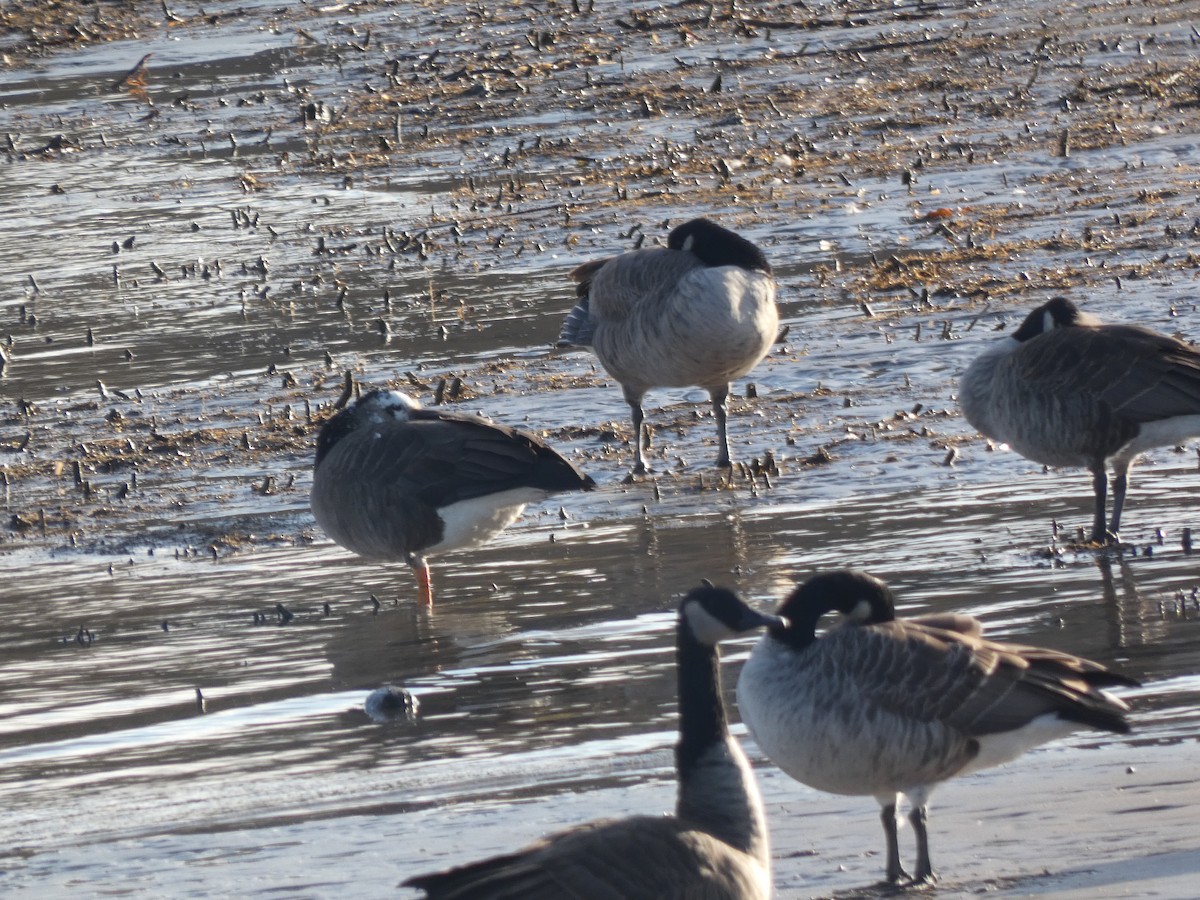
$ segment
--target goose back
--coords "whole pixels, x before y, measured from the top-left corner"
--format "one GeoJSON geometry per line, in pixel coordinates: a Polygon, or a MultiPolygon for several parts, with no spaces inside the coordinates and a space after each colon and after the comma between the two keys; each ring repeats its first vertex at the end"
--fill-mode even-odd
{"type": "Polygon", "coordinates": [[[565,320],[560,342],[592,345],[606,370],[636,396],[655,386],[683,386],[720,387],[750,371],[767,353],[779,329],[774,280],[765,256],[754,243],[708,220],[695,218],[671,230],[666,249],[638,250],[583,264],[572,272],[580,301],[565,320]]]}
{"type": "Polygon", "coordinates": [[[676,819],[659,816],[638,816],[629,818],[590,823],[536,843],[518,853],[497,857],[444,872],[414,878],[406,883],[425,890],[432,900],[561,900],[566,897],[588,900],[744,900],[768,897],[758,880],[747,872],[744,856],[715,838],[676,819]]]}
{"type": "Polygon", "coordinates": [[[771,274],[732,266],[707,267],[693,254],[663,248],[622,254],[586,271],[580,287],[583,298],[569,316],[564,331],[580,343],[584,334],[607,371],[623,385],[642,392],[656,386],[720,386],[751,371],[768,352],[779,327],[771,274]]]}

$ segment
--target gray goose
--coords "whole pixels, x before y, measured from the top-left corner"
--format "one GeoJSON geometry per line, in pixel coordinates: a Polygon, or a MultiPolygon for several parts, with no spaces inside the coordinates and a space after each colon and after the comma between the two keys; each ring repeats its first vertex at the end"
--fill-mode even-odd
{"type": "Polygon", "coordinates": [[[1118,540],[1129,470],[1138,455],[1154,447],[1175,445],[1200,433],[1200,351],[1172,337],[1136,325],[1106,324],[1080,311],[1070,300],[1058,296],[1032,311],[1017,330],[975,359],[961,379],[959,401],[966,419],[985,436],[1008,444],[1024,457],[1049,466],[1085,467],[1092,473],[1095,501],[1091,540],[1100,544],[1118,540]],[[1106,464],[1112,467],[1112,515],[1106,528],[1106,464]]]}
{"type": "Polygon", "coordinates": [[[594,481],[533,435],[468,414],[422,408],[416,400],[400,392],[372,390],[328,420],[319,432],[310,502],[314,518],[337,544],[365,558],[387,562],[405,561],[417,572],[421,602],[433,603],[427,555],[473,546],[492,538],[518,517],[525,504],[560,491],[593,489],[594,481]]]}
{"type": "Polygon", "coordinates": [[[711,900],[767,900],[772,890],[768,834],[761,798],[751,769],[737,741],[729,734],[721,692],[717,642],[757,627],[783,624],[775,617],[754,612],[729,590],[706,585],[689,592],[680,606],[677,630],[677,671],[679,706],[679,737],[675,753],[678,787],[675,816],[640,816],[594,822],[549,836],[518,852],[434,874],[413,877],[404,884],[422,889],[434,900],[658,900],[687,897],[711,900]]]}
{"type": "Polygon", "coordinates": [[[1099,664],[1055,650],[989,641],[982,636],[982,624],[970,616],[949,614],[896,619],[893,594],[881,580],[856,570],[841,570],[816,575],[797,588],[776,612],[789,624],[771,627],[753,650],[736,686],[739,711],[763,753],[793,778],[816,789],[844,795],[872,795],[880,803],[887,844],[886,878],[891,884],[911,880],[900,863],[897,836],[897,804],[900,794],[909,798],[918,853],[914,882],[934,882],[927,837],[927,800],[935,785],[947,779],[1010,761],[1035,746],[1083,728],[1128,733],[1127,704],[1103,688],[1138,683],[1099,664]],[[845,615],[844,624],[818,637],[816,624],[827,611],[845,615]]]}
{"type": "Polygon", "coordinates": [[[666,248],[637,250],[580,265],[570,274],[578,284],[579,302],[565,318],[558,346],[592,346],[604,369],[619,382],[631,411],[636,449],[634,474],[647,472],[643,400],[650,388],[700,386],[709,392],[718,430],[718,467],[731,465],[727,425],[727,401],[731,381],[750,372],[766,354],[777,336],[776,284],[764,253],[752,242],[709,220],[699,217],[678,226],[669,233],[666,248]]]}

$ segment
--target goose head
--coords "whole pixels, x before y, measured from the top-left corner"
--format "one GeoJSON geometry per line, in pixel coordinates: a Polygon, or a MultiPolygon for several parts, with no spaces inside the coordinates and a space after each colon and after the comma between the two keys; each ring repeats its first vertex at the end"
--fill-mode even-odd
{"type": "Polygon", "coordinates": [[[895,617],[895,602],[893,593],[882,580],[859,570],[846,569],[822,573],[797,586],[776,612],[791,624],[786,629],[770,628],[771,635],[793,645],[804,646],[814,640],[818,622],[826,613],[835,612],[841,614],[846,622],[861,625],[892,621],[895,617]]]}
{"type": "Polygon", "coordinates": [[[681,624],[697,642],[709,646],[714,646],[721,641],[758,628],[787,628],[787,622],[780,616],[760,613],[750,607],[729,589],[706,584],[689,592],[680,606],[681,624]]]}
{"type": "Polygon", "coordinates": [[[376,389],[369,392],[337,413],[324,424],[318,436],[316,452],[317,466],[333,446],[340,440],[355,430],[391,421],[404,422],[410,418],[412,412],[421,408],[420,402],[408,395],[397,391],[376,389]]]}
{"type": "Polygon", "coordinates": [[[762,251],[752,242],[708,219],[698,218],[679,225],[668,234],[667,249],[693,253],[706,267],[731,266],[771,274],[771,268],[762,251]]]}
{"type": "Polygon", "coordinates": [[[1048,301],[1030,312],[1019,327],[1010,337],[1018,344],[1024,343],[1043,334],[1062,328],[1075,327],[1087,327],[1101,324],[1099,319],[1082,311],[1069,299],[1059,296],[1048,301]]]}

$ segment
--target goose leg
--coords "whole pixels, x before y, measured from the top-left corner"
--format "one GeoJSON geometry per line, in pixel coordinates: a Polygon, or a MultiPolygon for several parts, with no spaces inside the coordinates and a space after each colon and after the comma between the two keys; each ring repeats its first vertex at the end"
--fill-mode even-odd
{"type": "Polygon", "coordinates": [[[1114,476],[1112,484],[1113,510],[1109,532],[1115,539],[1119,540],[1120,520],[1123,508],[1127,486],[1129,463],[1114,465],[1114,476]]]}
{"type": "Polygon", "coordinates": [[[644,474],[649,470],[644,451],[646,440],[642,402],[643,394],[624,389],[624,396],[630,408],[635,440],[635,464],[633,468],[633,474],[644,474]]]}
{"type": "Polygon", "coordinates": [[[928,842],[927,825],[927,807],[922,804],[913,807],[910,813],[909,819],[915,834],[917,845],[917,865],[914,883],[932,884],[937,880],[931,865],[928,842]]]}
{"type": "Polygon", "coordinates": [[[709,390],[718,431],[719,451],[716,465],[723,467],[731,467],[731,458],[727,430],[727,400],[729,392],[729,385],[727,384],[722,387],[709,390]]]}
{"type": "Polygon", "coordinates": [[[908,881],[910,877],[901,864],[899,856],[897,806],[895,798],[890,802],[883,805],[881,812],[881,819],[885,833],[887,858],[886,863],[886,878],[888,882],[894,884],[904,881],[908,881]]]}
{"type": "Polygon", "coordinates": [[[419,599],[422,604],[429,608],[433,607],[433,602],[430,567],[424,558],[417,558],[412,564],[417,578],[419,591],[419,599]]]}
{"type": "MultiPolygon", "coordinates": [[[[1107,480],[1103,460],[1101,460],[1099,465],[1092,467],[1093,479],[1093,487],[1095,498],[1095,505],[1092,538],[1094,542],[1102,544],[1106,542],[1106,513],[1105,509],[1106,501],[1107,480]]],[[[1122,485],[1122,501],[1123,499],[1123,483],[1122,485]]],[[[1114,483],[1114,494],[1116,486],[1114,483]]]]}

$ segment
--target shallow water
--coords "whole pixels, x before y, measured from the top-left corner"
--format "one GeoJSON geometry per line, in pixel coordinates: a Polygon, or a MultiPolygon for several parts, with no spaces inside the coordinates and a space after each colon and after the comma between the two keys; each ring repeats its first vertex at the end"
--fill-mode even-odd
{"type": "MultiPolygon", "coordinates": [[[[597,816],[669,807],[674,715],[673,606],[700,576],[731,584],[766,609],[808,572],[855,564],[892,582],[907,612],[958,610],[981,616],[994,636],[1070,649],[1138,676],[1134,743],[1193,741],[1200,733],[1195,559],[1181,549],[1181,530],[1194,526],[1195,455],[1158,450],[1135,470],[1120,560],[1069,549],[1075,528],[1091,521],[1087,475],[1047,471],[977,439],[956,412],[954,379],[981,346],[1047,291],[1076,287],[1108,317],[1199,335],[1190,237],[1197,133],[1184,105],[1140,95],[1118,141],[1056,157],[1044,142],[1061,127],[1059,96],[1084,72],[1190,59],[1183,12],[1128,24],[1099,15],[1081,45],[1050,59],[1028,90],[1032,109],[1011,119],[977,113],[852,130],[831,109],[856,97],[844,120],[870,123],[891,70],[857,61],[872,45],[955,31],[972,14],[1011,43],[989,52],[1010,66],[984,89],[1002,97],[1029,77],[1039,4],[1013,4],[1009,16],[969,5],[909,8],[910,20],[863,8],[854,22],[740,35],[723,26],[663,52],[670,31],[627,32],[610,24],[499,11],[483,43],[469,12],[455,7],[440,24],[413,3],[277,13],[273,4],[240,4],[212,28],[194,22],[15,62],[0,73],[0,121],[15,145],[3,166],[0,312],[12,356],[0,385],[6,514],[0,680],[0,893],[44,897],[78,890],[139,896],[392,894],[401,877],[508,848],[517,822],[545,831],[597,816]],[[410,572],[366,564],[329,543],[306,512],[314,421],[348,368],[363,382],[399,381],[427,400],[442,377],[463,377],[470,409],[543,433],[602,483],[596,493],[548,500],[492,544],[435,562],[436,607],[418,609],[410,572]],[[788,336],[752,377],[759,399],[737,401],[730,422],[740,459],[775,457],[783,471],[769,481],[722,483],[707,465],[716,443],[701,390],[654,391],[658,484],[624,485],[626,407],[588,354],[549,350],[572,296],[566,273],[580,261],[665,234],[662,224],[724,203],[776,263],[788,336]],[[438,95],[463,60],[473,85],[498,46],[516,46],[528,97],[498,75],[481,100],[438,95]],[[360,85],[383,91],[388,60],[430,85],[428,102],[398,102],[362,126],[360,85]],[[367,692],[384,683],[405,684],[422,702],[417,721],[376,725],[361,710],[367,692]],[[711,153],[743,164],[747,180],[735,201],[707,165],[678,178],[655,168],[711,153]],[[916,195],[870,153],[904,144],[920,159],[916,195]],[[683,106],[664,89],[658,117],[636,114],[635,91],[681,71],[683,106]],[[935,260],[932,272],[909,259],[905,285],[873,283],[899,249],[935,260]],[[403,157],[372,161],[380,125],[400,116],[403,157]],[[797,133],[820,145],[798,170],[761,148],[784,146],[797,133]],[[151,50],[148,100],[112,82],[151,50]],[[913,212],[953,207],[956,245],[913,212]],[[949,134],[978,148],[980,163],[934,152],[949,134]],[[316,99],[336,110],[327,128],[302,123],[299,110],[316,99]],[[541,57],[522,41],[548,21],[559,33],[541,57]],[[597,52],[596,88],[566,59],[597,52]],[[767,91],[784,107],[780,121],[758,121],[767,91]],[[505,166],[502,154],[535,135],[544,142],[505,166]],[[996,253],[962,259],[968,236],[996,253]],[[785,92],[802,94],[814,109],[794,113],[785,92]],[[31,153],[61,132],[68,150],[31,153]],[[704,94],[718,70],[729,87],[704,94]],[[1093,228],[1089,247],[1068,237],[1093,228]]],[[[869,872],[824,873],[823,892],[863,884],[869,872]]],[[[780,886],[820,861],[782,859],[780,886]]],[[[970,106],[964,87],[920,90],[970,106]]],[[[728,684],[749,644],[729,647],[728,684]]],[[[764,772],[769,791],[793,790],[764,772]]]]}

